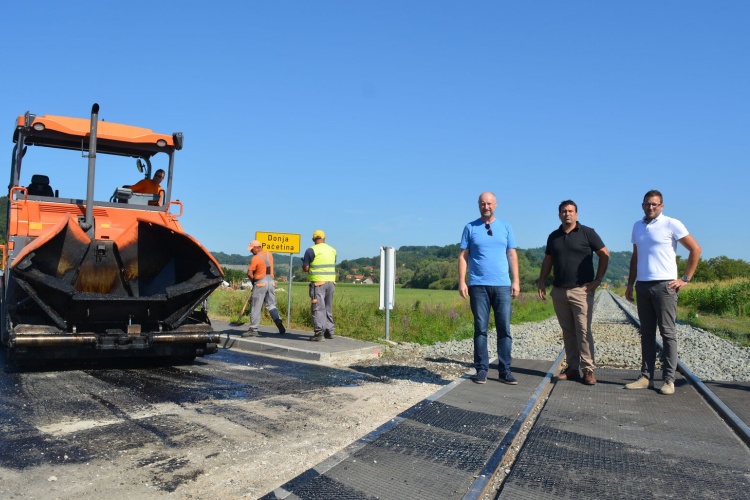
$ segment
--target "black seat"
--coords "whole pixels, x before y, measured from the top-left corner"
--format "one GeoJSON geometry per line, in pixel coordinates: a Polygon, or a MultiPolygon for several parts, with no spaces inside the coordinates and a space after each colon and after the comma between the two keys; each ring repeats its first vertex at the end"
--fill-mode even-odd
{"type": "Polygon", "coordinates": [[[28,187],[28,194],[36,196],[46,196],[53,197],[54,195],[53,190],[49,184],[49,177],[45,175],[35,174],[31,177],[31,182],[28,187]]]}

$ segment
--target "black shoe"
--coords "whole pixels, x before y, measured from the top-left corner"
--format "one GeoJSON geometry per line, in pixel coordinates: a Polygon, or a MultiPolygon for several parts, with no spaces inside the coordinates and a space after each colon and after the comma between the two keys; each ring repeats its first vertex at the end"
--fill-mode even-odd
{"type": "Polygon", "coordinates": [[[499,381],[506,384],[511,385],[516,385],[519,383],[518,382],[512,374],[511,372],[508,372],[504,375],[500,375],[499,377],[499,381]]]}
{"type": "Polygon", "coordinates": [[[257,337],[259,336],[257,330],[255,330],[249,329],[240,336],[244,338],[251,337],[257,337]]]}
{"type": "Polygon", "coordinates": [[[324,338],[322,334],[320,333],[316,333],[308,340],[313,341],[321,342],[324,341],[324,338]]]}
{"type": "Polygon", "coordinates": [[[286,333],[286,330],[283,324],[281,319],[279,319],[275,321],[275,323],[278,329],[278,333],[283,335],[284,334],[286,333]]]}
{"type": "Polygon", "coordinates": [[[334,337],[333,333],[332,333],[328,330],[327,329],[324,333],[324,337],[327,339],[333,339],[334,337]]]}
{"type": "Polygon", "coordinates": [[[480,370],[473,376],[471,378],[472,381],[478,384],[485,384],[487,380],[487,372],[483,370],[480,370]]]}

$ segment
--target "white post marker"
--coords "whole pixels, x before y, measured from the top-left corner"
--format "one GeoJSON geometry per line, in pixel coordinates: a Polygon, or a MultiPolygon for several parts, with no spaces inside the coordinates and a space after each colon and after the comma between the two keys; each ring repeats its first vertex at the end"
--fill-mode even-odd
{"type": "Polygon", "coordinates": [[[393,247],[380,247],[380,300],[379,309],[385,309],[385,328],[386,340],[389,341],[389,332],[390,326],[389,322],[390,316],[390,311],[393,307],[394,303],[395,287],[395,251],[393,247]]]}
{"type": "Polygon", "coordinates": [[[290,253],[288,284],[287,288],[288,290],[287,323],[287,328],[290,326],[292,293],[292,281],[293,275],[292,271],[293,261],[293,254],[290,253]]]}

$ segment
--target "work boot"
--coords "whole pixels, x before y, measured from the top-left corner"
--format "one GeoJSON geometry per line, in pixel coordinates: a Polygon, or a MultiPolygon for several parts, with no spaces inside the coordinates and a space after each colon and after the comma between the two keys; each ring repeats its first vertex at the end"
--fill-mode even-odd
{"type": "Polygon", "coordinates": [[[662,387],[659,392],[663,395],[673,395],[675,391],[674,385],[674,381],[670,380],[667,380],[662,387]]]}
{"type": "Polygon", "coordinates": [[[584,369],[583,372],[583,381],[582,379],[583,384],[588,385],[594,385],[597,383],[593,370],[589,369],[584,369]]]}
{"type": "Polygon", "coordinates": [[[283,335],[284,334],[286,333],[286,330],[281,319],[278,319],[274,321],[274,322],[278,329],[278,333],[283,335]]]}
{"type": "Polygon", "coordinates": [[[334,338],[334,334],[330,331],[329,330],[325,330],[324,335],[325,338],[328,339],[332,339],[334,338]]]}
{"type": "Polygon", "coordinates": [[[311,341],[315,341],[320,342],[324,341],[324,338],[322,333],[320,332],[318,332],[308,339],[311,341]]]}
{"type": "Polygon", "coordinates": [[[257,330],[251,329],[249,329],[240,336],[244,338],[251,337],[258,337],[258,333],[257,330]]]}
{"type": "Polygon", "coordinates": [[[560,373],[557,377],[558,380],[576,380],[580,377],[579,370],[571,368],[567,368],[560,373]]]}
{"type": "Polygon", "coordinates": [[[639,379],[634,382],[625,385],[624,388],[629,390],[653,388],[653,381],[650,380],[648,376],[641,375],[639,379]]]}

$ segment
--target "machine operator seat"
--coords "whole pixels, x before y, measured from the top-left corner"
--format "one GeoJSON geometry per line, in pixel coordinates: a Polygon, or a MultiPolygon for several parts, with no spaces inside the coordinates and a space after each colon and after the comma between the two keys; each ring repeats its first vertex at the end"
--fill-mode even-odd
{"type": "Polygon", "coordinates": [[[43,196],[54,197],[53,190],[49,184],[49,177],[45,175],[35,174],[31,177],[31,182],[28,187],[28,194],[35,196],[43,196]]]}

